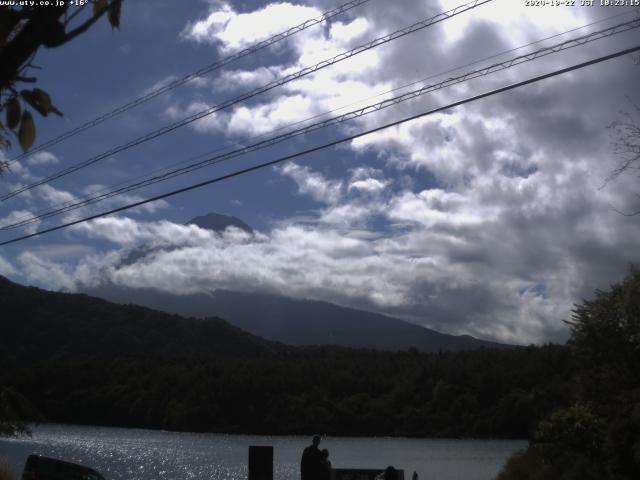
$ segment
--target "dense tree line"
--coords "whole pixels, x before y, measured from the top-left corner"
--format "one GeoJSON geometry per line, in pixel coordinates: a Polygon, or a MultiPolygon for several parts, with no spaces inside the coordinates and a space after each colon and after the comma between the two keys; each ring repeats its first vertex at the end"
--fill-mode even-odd
{"type": "Polygon", "coordinates": [[[527,437],[535,422],[557,405],[566,403],[569,362],[566,349],[557,346],[508,350],[481,350],[470,352],[428,354],[410,351],[396,353],[328,347],[298,349],[238,358],[197,355],[170,358],[130,356],[125,358],[89,357],[81,359],[54,357],[27,364],[20,358],[5,355],[0,380],[29,399],[47,421],[169,429],[174,430],[281,434],[320,432],[339,435],[395,435],[461,437],[527,437]]]}
{"type": "Polygon", "coordinates": [[[20,393],[40,416],[49,421],[201,431],[270,433],[308,433],[317,431],[345,435],[395,435],[465,437],[527,437],[533,424],[554,407],[566,403],[570,364],[566,348],[555,346],[429,354],[411,350],[397,353],[333,347],[295,348],[261,339],[233,327],[221,319],[187,319],[141,307],[118,305],[84,295],[65,294],[24,287],[0,278],[0,301],[2,334],[0,338],[0,385],[11,389],[13,399],[20,393]]]}

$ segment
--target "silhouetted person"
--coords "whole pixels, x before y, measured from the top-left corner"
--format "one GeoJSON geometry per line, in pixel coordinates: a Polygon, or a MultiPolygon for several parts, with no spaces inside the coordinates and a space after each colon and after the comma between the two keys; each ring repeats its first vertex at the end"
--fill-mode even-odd
{"type": "Polygon", "coordinates": [[[416,471],[414,471],[412,476],[412,480],[418,480],[419,476],[418,478],[418,475],[416,471]]]}
{"type": "Polygon", "coordinates": [[[321,439],[319,435],[314,435],[312,439],[312,444],[304,449],[301,460],[301,480],[322,480],[322,454],[318,447],[321,439]]]}
{"type": "Polygon", "coordinates": [[[398,478],[397,470],[392,466],[389,466],[385,469],[384,474],[384,480],[397,480],[398,478]]]}
{"type": "Polygon", "coordinates": [[[331,474],[331,463],[329,459],[329,452],[326,448],[321,451],[321,471],[320,480],[330,480],[331,474]]]}

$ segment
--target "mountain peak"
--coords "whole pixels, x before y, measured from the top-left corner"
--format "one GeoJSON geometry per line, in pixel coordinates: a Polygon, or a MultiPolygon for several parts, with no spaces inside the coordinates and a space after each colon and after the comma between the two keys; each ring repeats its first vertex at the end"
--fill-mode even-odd
{"type": "Polygon", "coordinates": [[[248,233],[253,233],[253,229],[243,221],[234,216],[228,216],[212,212],[202,216],[198,216],[185,223],[188,225],[195,225],[201,228],[218,232],[224,231],[227,227],[232,226],[245,231],[248,233]]]}

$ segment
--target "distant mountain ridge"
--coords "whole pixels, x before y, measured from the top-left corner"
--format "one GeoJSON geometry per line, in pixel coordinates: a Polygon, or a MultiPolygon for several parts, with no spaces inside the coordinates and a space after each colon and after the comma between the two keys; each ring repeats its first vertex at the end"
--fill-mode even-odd
{"type": "Polygon", "coordinates": [[[190,355],[235,356],[251,356],[275,352],[285,348],[245,332],[218,318],[195,319],[181,317],[135,305],[120,305],[83,294],[58,293],[20,285],[0,276],[0,352],[15,352],[17,356],[34,360],[53,357],[136,356],[141,355],[166,357],[190,355]]]}
{"type": "Polygon", "coordinates": [[[213,316],[222,318],[241,329],[263,338],[295,346],[318,345],[333,345],[357,348],[369,348],[383,350],[404,350],[412,348],[427,352],[472,350],[483,347],[492,348],[504,348],[508,345],[477,339],[468,335],[456,336],[442,333],[398,319],[375,313],[343,307],[326,302],[311,300],[300,300],[264,293],[246,293],[221,290],[202,294],[178,295],[154,289],[137,289],[121,287],[114,285],[107,285],[85,291],[90,294],[120,304],[137,304],[178,315],[201,318],[213,316]]]}
{"type": "MultiPolygon", "coordinates": [[[[480,347],[503,348],[507,345],[475,338],[469,335],[453,335],[445,334],[389,316],[340,306],[322,301],[294,299],[266,293],[244,293],[225,290],[187,295],[178,295],[151,288],[131,288],[108,284],[97,287],[82,289],[85,293],[117,303],[140,305],[177,315],[196,318],[219,317],[248,332],[263,338],[295,346],[320,345],[333,345],[357,348],[369,348],[383,350],[404,350],[412,348],[427,352],[472,350],[480,347]]],[[[186,223],[217,232],[222,232],[229,227],[235,227],[249,233],[254,232],[250,226],[236,217],[212,213],[193,218],[186,223]]],[[[123,265],[131,265],[161,248],[142,245],[131,251],[124,261],[123,265]]]]}
{"type": "Polygon", "coordinates": [[[218,214],[213,212],[202,216],[195,217],[186,223],[186,225],[195,225],[201,228],[218,232],[222,232],[231,226],[243,230],[248,233],[253,233],[253,229],[243,221],[237,217],[218,214]]]}

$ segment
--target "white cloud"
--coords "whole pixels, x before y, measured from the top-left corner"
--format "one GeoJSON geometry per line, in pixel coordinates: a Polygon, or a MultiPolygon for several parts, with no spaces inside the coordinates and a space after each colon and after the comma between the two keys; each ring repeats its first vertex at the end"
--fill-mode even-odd
{"type": "Polygon", "coordinates": [[[182,34],[186,38],[203,43],[219,43],[225,52],[243,49],[256,42],[267,38],[284,31],[306,20],[321,15],[320,11],[316,8],[293,4],[285,2],[269,4],[263,8],[252,12],[238,13],[227,3],[219,2],[214,9],[206,18],[187,25],[182,34]]]}
{"type": "MultiPolygon", "coordinates": [[[[8,164],[8,170],[9,174],[17,177],[20,181],[31,182],[37,179],[37,177],[33,175],[28,167],[23,162],[19,161],[8,164]]],[[[19,184],[17,185],[9,185],[10,190],[15,190],[25,185],[19,184]]]]}
{"type": "Polygon", "coordinates": [[[367,19],[360,17],[349,23],[336,22],[331,24],[330,31],[330,36],[335,42],[337,44],[347,49],[356,40],[360,40],[362,36],[369,32],[371,28],[371,26],[367,19]]]}
{"type": "Polygon", "coordinates": [[[20,221],[24,219],[29,218],[34,214],[27,210],[14,210],[5,216],[0,219],[0,227],[4,227],[13,223],[17,221],[20,221]]]}
{"type": "Polygon", "coordinates": [[[261,85],[269,83],[282,75],[283,68],[279,66],[273,66],[269,67],[259,67],[253,70],[226,70],[219,75],[214,82],[214,88],[218,91],[225,91],[234,90],[240,87],[245,89],[261,87],[261,85]]]}
{"type": "Polygon", "coordinates": [[[337,202],[340,198],[342,194],[343,182],[339,180],[329,180],[319,173],[313,171],[307,167],[300,166],[294,163],[288,163],[283,166],[278,168],[279,173],[292,179],[296,183],[299,193],[311,196],[316,201],[327,204],[332,204],[337,202]]]}
{"type": "MultiPolygon", "coordinates": [[[[29,221],[34,215],[31,211],[27,210],[14,210],[4,217],[0,219],[0,228],[4,227],[25,221],[29,221]]],[[[30,234],[35,232],[40,224],[40,220],[34,220],[34,221],[24,226],[25,232],[30,234]]]]}
{"type": "Polygon", "coordinates": [[[0,275],[7,276],[13,275],[16,274],[16,271],[12,264],[10,263],[1,256],[0,257],[0,275]]]}
{"type": "Polygon", "coordinates": [[[371,217],[379,212],[379,208],[374,204],[365,205],[361,203],[353,202],[339,205],[331,205],[320,212],[319,221],[322,223],[332,225],[335,227],[349,230],[356,229],[358,230],[365,226],[367,222],[371,217]]]}
{"type": "MultiPolygon", "coordinates": [[[[57,210],[72,206],[82,202],[86,198],[102,194],[111,189],[101,184],[92,184],[81,187],[77,195],[49,184],[43,184],[17,197],[12,202],[21,202],[24,208],[16,208],[10,211],[0,218],[0,228],[24,221],[30,222],[21,227],[26,234],[34,233],[43,225],[48,226],[52,222],[58,223],[75,221],[90,215],[114,208],[142,201],[144,197],[133,194],[124,193],[80,208],[72,208],[71,210],[54,215],[48,215],[39,219],[35,217],[57,210]]],[[[170,206],[166,200],[159,200],[130,209],[129,214],[153,214],[170,206]]]]}
{"type": "Polygon", "coordinates": [[[287,125],[296,121],[307,118],[315,113],[313,102],[304,96],[300,95],[293,95],[289,96],[282,96],[270,103],[251,108],[245,107],[239,107],[235,109],[231,117],[227,126],[228,132],[232,134],[243,134],[256,135],[269,132],[281,126],[287,125]]]}
{"type": "MultiPolygon", "coordinates": [[[[298,297],[308,297],[359,305],[392,312],[396,309],[445,309],[441,301],[449,302],[447,291],[468,292],[488,289],[486,279],[472,277],[454,269],[446,269],[446,259],[435,252],[428,252],[431,243],[427,243],[421,248],[411,244],[420,242],[421,233],[417,232],[404,236],[374,240],[345,237],[329,229],[283,226],[276,229],[268,236],[260,236],[254,241],[242,242],[222,236],[206,235],[195,237],[188,227],[173,225],[164,222],[146,224],[119,222],[117,230],[100,225],[92,226],[92,235],[101,235],[122,243],[124,238],[132,243],[153,238],[189,240],[189,245],[178,249],[160,250],[136,264],[115,269],[102,267],[94,275],[108,273],[108,279],[119,284],[135,287],[153,287],[186,293],[217,288],[272,291],[298,297]],[[416,288],[421,286],[427,291],[435,289],[430,298],[422,299],[416,288]],[[407,256],[406,251],[414,248],[414,257],[407,256]]],[[[534,339],[547,333],[548,324],[531,330],[526,322],[511,325],[517,312],[526,318],[526,311],[532,308],[530,298],[525,303],[517,294],[521,282],[498,286],[496,281],[491,287],[495,295],[499,291],[512,290],[511,305],[505,305],[502,313],[489,320],[480,313],[470,315],[475,325],[474,333],[494,331],[496,325],[503,327],[502,339],[513,339],[521,335],[534,339]]],[[[449,324],[442,318],[424,320],[437,322],[438,327],[450,331],[457,331],[456,318],[449,324]]],[[[39,275],[44,268],[41,262],[31,262],[36,265],[35,273],[39,275]]]]}
{"type": "MultiPolygon", "coordinates": [[[[73,236],[111,241],[118,248],[99,255],[85,254],[79,263],[53,262],[37,252],[20,258],[27,276],[63,286],[110,281],[130,287],[153,287],[186,293],[220,288],[277,292],[300,298],[314,298],[387,313],[451,333],[466,333],[523,343],[565,338],[567,332],[561,320],[568,317],[572,304],[622,276],[628,263],[640,261],[636,240],[640,235],[638,223],[616,214],[609,205],[633,211],[638,179],[628,177],[598,191],[613,164],[604,126],[612,121],[624,100],[621,92],[635,93],[638,69],[631,62],[599,67],[401,125],[355,141],[340,154],[353,161],[351,170],[329,175],[294,163],[278,168],[279,174],[293,180],[291,193],[305,195],[320,205],[315,211],[298,213],[305,221],[282,220],[269,231],[251,236],[232,229],[221,235],[165,221],[145,222],[128,218],[105,218],[76,228],[73,236]],[[136,264],[121,265],[121,247],[133,247],[142,242],[158,247],[136,264]]],[[[560,9],[549,19],[547,9],[528,9],[498,1],[457,18],[292,83],[255,101],[197,123],[198,130],[209,134],[256,135],[383,91],[578,24],[604,12],[600,9],[560,9]]],[[[248,89],[331,56],[373,36],[401,28],[455,4],[409,1],[380,3],[376,8],[353,10],[359,17],[308,30],[273,57],[266,55],[257,67],[227,72],[213,82],[248,89]]],[[[281,3],[240,14],[227,4],[217,3],[208,17],[190,25],[183,34],[194,41],[218,44],[225,53],[271,34],[319,12],[313,8],[281,3]]],[[[350,124],[352,129],[365,129],[552,68],[618,45],[609,43],[569,52],[565,57],[553,58],[399,106],[350,124]]],[[[207,107],[200,88],[197,96],[167,110],[175,118],[207,107]]]]}
{"type": "Polygon", "coordinates": [[[349,185],[349,190],[354,189],[363,192],[373,193],[377,193],[385,189],[388,183],[374,178],[368,178],[366,179],[356,180],[351,182],[349,185]]]}
{"type": "Polygon", "coordinates": [[[148,242],[153,245],[189,244],[200,241],[211,239],[212,235],[209,231],[201,229],[194,225],[184,226],[165,221],[154,223],[140,223],[130,218],[112,216],[100,218],[71,227],[77,232],[81,232],[92,238],[103,238],[124,246],[130,246],[141,241],[148,242]]]}
{"type": "Polygon", "coordinates": [[[45,288],[53,290],[70,290],[74,288],[76,281],[73,274],[73,267],[67,264],[62,264],[53,260],[47,259],[39,256],[31,252],[23,252],[18,257],[18,261],[20,265],[20,274],[31,282],[35,283],[45,288]]]}
{"type": "Polygon", "coordinates": [[[27,158],[26,162],[30,165],[34,166],[49,165],[54,165],[60,162],[60,159],[54,154],[50,152],[46,151],[42,151],[34,153],[27,158]]]}
{"type": "Polygon", "coordinates": [[[37,195],[49,205],[54,206],[70,203],[78,201],[78,198],[73,194],[67,191],[61,190],[56,188],[49,184],[44,184],[36,187],[37,195]]]}
{"type": "Polygon", "coordinates": [[[95,253],[95,248],[85,244],[47,244],[49,245],[32,248],[31,252],[35,254],[42,259],[60,261],[68,261],[72,262],[78,259],[83,258],[95,253]]]}
{"type": "MultiPolygon", "coordinates": [[[[375,51],[369,51],[349,58],[327,69],[286,84],[252,104],[234,107],[228,114],[218,114],[218,120],[202,120],[195,128],[202,132],[217,133],[223,132],[233,135],[251,135],[262,134],[279,128],[352,103],[356,100],[377,95],[390,88],[389,82],[375,82],[375,75],[380,66],[379,54],[375,51]]],[[[268,66],[260,65],[251,70],[230,70],[219,75],[214,82],[216,92],[236,90],[240,88],[244,91],[262,86],[276,79],[296,72],[301,69],[332,57],[354,46],[373,31],[373,26],[366,18],[360,17],[350,21],[332,21],[326,29],[315,27],[299,33],[287,44],[291,54],[288,63],[268,66]]],[[[271,4],[260,10],[239,14],[226,4],[217,3],[208,20],[188,25],[186,37],[198,41],[221,42],[223,50],[234,50],[252,42],[257,37],[263,38],[278,31],[279,26],[296,24],[293,19],[304,20],[319,15],[320,11],[310,7],[281,3],[271,4]]],[[[198,99],[182,109],[173,104],[167,111],[172,118],[207,108],[198,99]]]]}
{"type": "MultiPolygon", "coordinates": [[[[512,46],[520,45],[530,41],[530,32],[534,26],[537,31],[552,34],[575,28],[585,23],[583,8],[562,8],[554,9],[551,15],[548,8],[535,8],[526,6],[524,2],[514,2],[510,0],[496,0],[473,10],[469,13],[455,17],[448,21],[443,23],[442,27],[450,43],[461,40],[474,23],[486,22],[491,23],[493,28],[499,28],[510,34],[504,38],[512,42],[512,46]]],[[[439,0],[445,11],[458,7],[462,3],[455,0],[439,0]]]]}
{"type": "Polygon", "coordinates": [[[349,190],[355,190],[362,193],[373,194],[379,194],[389,186],[390,181],[384,178],[384,173],[380,170],[373,168],[358,167],[351,170],[351,178],[349,182],[349,190]]]}
{"type": "Polygon", "coordinates": [[[478,208],[474,205],[469,203],[469,199],[465,196],[452,192],[446,192],[440,189],[429,189],[416,194],[408,192],[395,198],[391,204],[388,213],[390,219],[406,222],[417,222],[427,227],[432,227],[443,224],[449,228],[460,226],[479,226],[491,221],[488,209],[478,208]]]}

